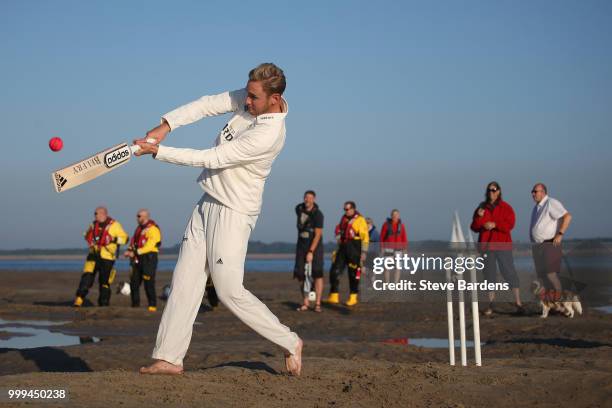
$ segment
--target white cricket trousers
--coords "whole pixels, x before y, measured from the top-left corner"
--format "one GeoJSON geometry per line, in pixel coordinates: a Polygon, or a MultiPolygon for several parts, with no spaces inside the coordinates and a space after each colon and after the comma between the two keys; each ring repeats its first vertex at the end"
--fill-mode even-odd
{"type": "Polygon", "coordinates": [[[257,298],[243,287],[244,265],[249,237],[258,217],[239,213],[225,206],[210,196],[205,194],[196,206],[186,229],[171,284],[171,292],[162,316],[152,357],[181,366],[191,340],[193,326],[203,298],[207,278],[210,274],[220,301],[243,322],[262,336],[293,354],[297,346],[299,337],[279,321],[277,317],[257,298]]]}

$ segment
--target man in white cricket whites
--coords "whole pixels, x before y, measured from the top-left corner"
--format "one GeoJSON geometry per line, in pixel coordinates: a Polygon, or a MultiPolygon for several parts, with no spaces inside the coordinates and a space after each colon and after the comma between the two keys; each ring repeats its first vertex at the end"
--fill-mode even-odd
{"type": "Polygon", "coordinates": [[[262,336],[286,350],[285,366],[293,376],[301,373],[302,340],[279,320],[266,306],[243,286],[244,265],[249,236],[255,225],[261,207],[264,184],[271,170],[272,163],[283,147],[285,138],[285,118],[288,107],[282,96],[286,83],[283,71],[272,63],[264,63],[250,71],[246,89],[204,97],[183,106],[163,116],[161,125],[148,132],[145,138],[133,141],[142,148],[136,155],[151,154],[158,160],[176,164],[205,168],[197,180],[205,193],[196,205],[185,231],[171,285],[171,293],[163,313],[152,357],[157,361],[139,371],[144,374],[182,374],[184,360],[192,335],[192,328],[204,294],[207,277],[210,273],[220,301],[241,320],[262,336]],[[218,136],[212,149],[200,150],[168,147],[160,144],[169,132],[206,117],[230,113],[234,113],[218,136]],[[147,143],[146,139],[155,139],[156,143],[147,143]]]}

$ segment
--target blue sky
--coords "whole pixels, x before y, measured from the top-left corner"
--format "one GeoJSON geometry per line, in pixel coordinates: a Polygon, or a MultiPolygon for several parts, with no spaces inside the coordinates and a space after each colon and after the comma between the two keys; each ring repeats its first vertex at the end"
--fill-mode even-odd
{"type": "MultiPolygon", "coordinates": [[[[249,69],[261,62],[274,61],[286,71],[288,82],[287,143],[267,183],[263,210],[252,238],[267,241],[295,239],[294,207],[306,189],[315,189],[326,218],[325,240],[330,239],[345,200],[356,200],[359,210],[381,223],[391,208],[399,208],[408,227],[409,239],[448,239],[453,209],[458,209],[465,224],[489,180],[497,180],[517,214],[514,240],[528,240],[528,224],[532,204],[529,192],[535,181],[547,182],[552,196],[560,198],[575,217],[568,237],[612,236],[612,221],[608,215],[612,200],[608,185],[611,172],[612,88],[612,3],[606,1],[326,2],[129,2],[4,1],[0,18],[0,118],[2,125],[0,244],[1,249],[32,247],[72,247],[82,245],[81,233],[92,217],[93,207],[103,202],[131,233],[137,208],[148,206],[164,231],[166,245],[177,243],[193,206],[202,193],[194,182],[200,169],[175,167],[148,159],[138,160],[96,181],[59,195],[52,190],[50,172],[119,142],[133,139],[157,124],[161,114],[202,95],[243,87],[249,69]],[[51,136],[62,136],[66,147],[59,153],[50,152],[46,143],[51,136]]],[[[222,116],[179,129],[167,139],[170,146],[208,148],[227,118],[222,116]]]]}

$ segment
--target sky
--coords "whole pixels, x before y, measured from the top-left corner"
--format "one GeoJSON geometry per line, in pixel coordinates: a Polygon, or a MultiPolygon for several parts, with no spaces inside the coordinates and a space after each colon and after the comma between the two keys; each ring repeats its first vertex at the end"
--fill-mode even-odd
{"type": "MultiPolygon", "coordinates": [[[[324,240],[331,240],[345,200],[356,200],[358,211],[373,218],[379,227],[392,208],[399,208],[410,240],[450,238],[452,214],[456,209],[466,227],[490,180],[496,180],[518,216],[513,239],[527,241],[532,202],[530,192],[534,182],[545,181],[552,196],[561,200],[574,217],[567,238],[612,236],[610,177],[612,173],[612,2],[604,1],[269,2],[52,1],[4,1],[0,15],[0,117],[3,154],[0,163],[0,249],[78,247],[96,206],[104,203],[130,234],[135,227],[135,211],[146,206],[164,231],[164,246],[177,244],[201,191],[195,181],[201,169],[174,166],[147,158],[137,159],[103,177],[61,194],[54,193],[50,172],[116,144],[139,137],[159,123],[160,115],[201,96],[244,87],[250,69],[262,62],[275,62],[287,73],[287,141],[267,180],[262,211],[251,239],[268,242],[296,240],[294,207],[307,189],[314,189],[325,218],[324,240]],[[46,144],[53,135],[62,137],[65,149],[53,154],[46,144]]],[[[206,119],[170,133],[166,145],[208,149],[229,116],[206,119]]]]}

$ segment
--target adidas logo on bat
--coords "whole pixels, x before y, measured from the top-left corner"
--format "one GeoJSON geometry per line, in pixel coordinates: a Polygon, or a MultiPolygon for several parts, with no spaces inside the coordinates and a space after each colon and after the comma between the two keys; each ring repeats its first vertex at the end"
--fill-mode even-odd
{"type": "Polygon", "coordinates": [[[104,158],[104,162],[107,168],[111,168],[128,160],[131,155],[129,147],[126,145],[124,145],[116,149],[105,154],[104,158]]]}
{"type": "Polygon", "coordinates": [[[67,182],[68,180],[59,174],[57,173],[55,173],[55,177],[57,189],[59,192],[67,182]]]}

